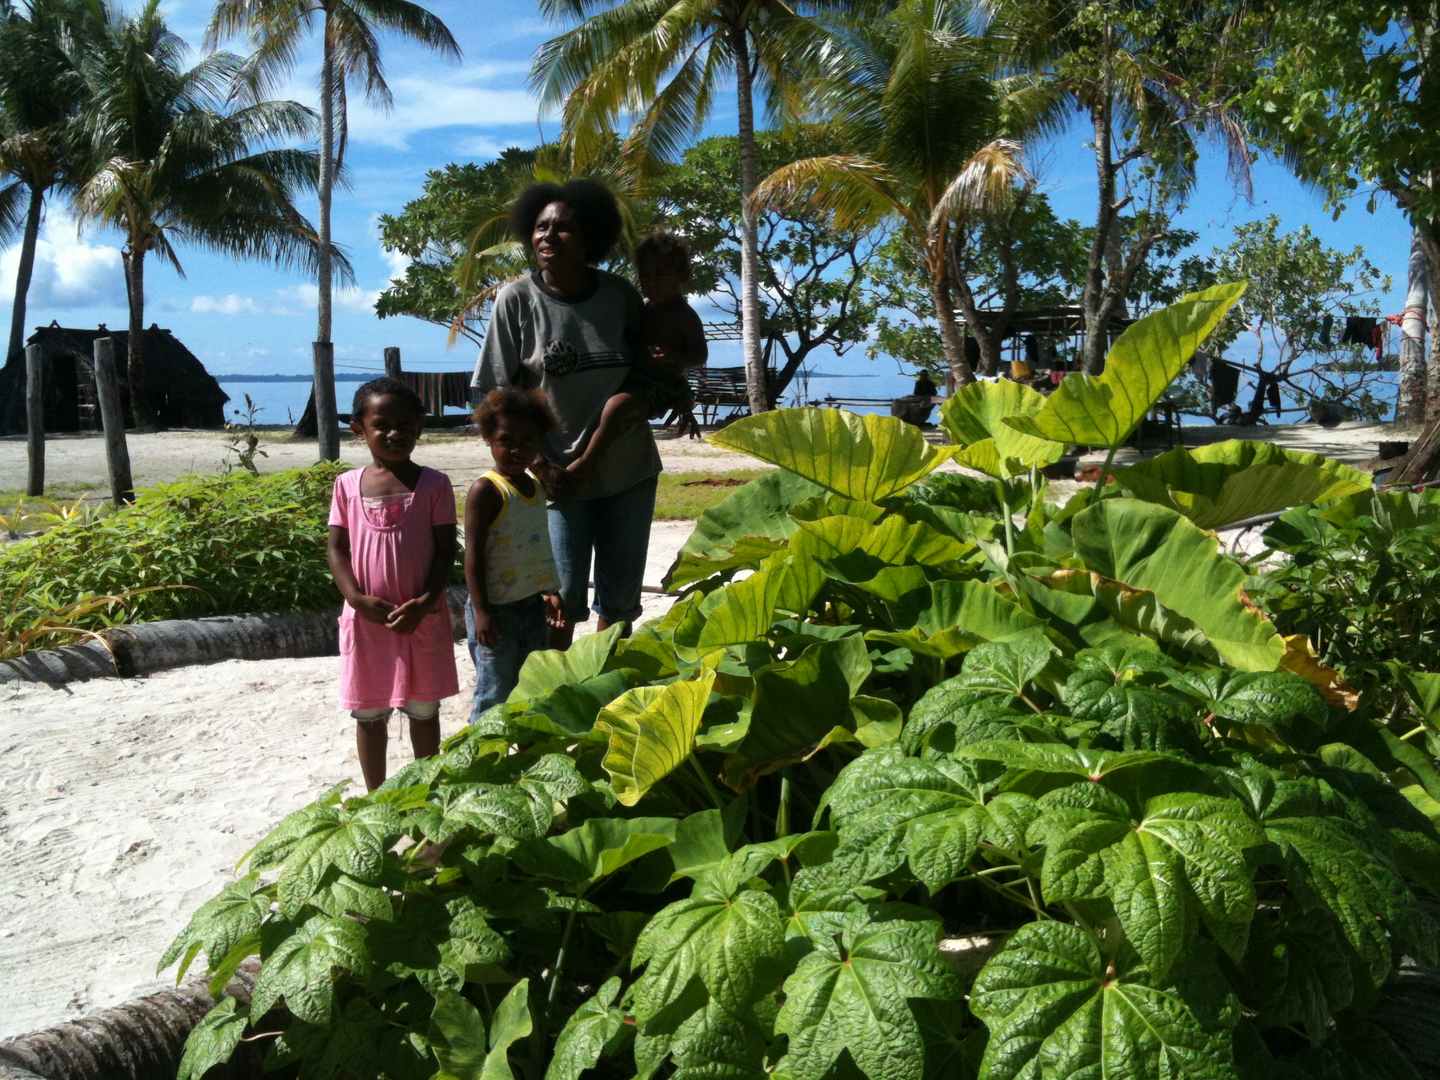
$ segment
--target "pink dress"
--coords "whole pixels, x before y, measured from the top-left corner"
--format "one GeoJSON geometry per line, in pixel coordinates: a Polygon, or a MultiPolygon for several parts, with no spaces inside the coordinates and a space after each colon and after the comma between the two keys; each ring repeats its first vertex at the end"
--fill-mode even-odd
{"type": "MultiPolygon", "coordinates": [[[[344,473],[335,480],[329,524],[348,530],[353,573],[362,592],[397,604],[422,594],[434,554],[433,526],[456,523],[455,502],[447,475],[423,467],[413,492],[379,499],[361,497],[362,468],[344,473]]],[[[338,621],[341,659],[340,706],[352,710],[403,706],[407,700],[436,701],[459,692],[448,603],[443,603],[422,619],[413,633],[403,634],[361,618],[347,602],[338,621]]]]}

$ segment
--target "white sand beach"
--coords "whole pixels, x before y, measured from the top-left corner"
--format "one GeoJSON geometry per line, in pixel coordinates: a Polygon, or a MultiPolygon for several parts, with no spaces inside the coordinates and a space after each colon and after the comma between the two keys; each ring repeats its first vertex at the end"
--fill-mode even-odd
{"type": "MultiPolygon", "coordinates": [[[[140,680],[101,680],[57,689],[11,685],[0,689],[0,903],[0,1038],[29,1031],[159,988],[174,976],[156,976],[155,961],[192,911],[226,882],[237,859],[279,819],[340,779],[359,784],[351,721],[335,709],[336,660],[324,659],[228,663],[163,672],[140,680]]],[[[130,438],[136,483],[145,484],[218,469],[224,440],[215,432],[172,432],[130,438]]],[[[1347,424],[1330,430],[1310,425],[1245,430],[1186,429],[1205,436],[1261,438],[1358,462],[1374,457],[1379,439],[1401,437],[1384,425],[1347,424]]],[[[47,448],[47,474],[53,483],[101,486],[104,443],[94,435],[52,439],[47,448]]],[[[464,484],[491,464],[479,440],[448,435],[428,439],[416,456],[464,484]]],[[[703,442],[674,440],[661,443],[667,469],[722,471],[757,463],[703,442]]],[[[655,525],[645,582],[656,586],[691,527],[688,522],[655,525]]],[[[25,476],[25,442],[0,438],[0,489],[18,487],[25,476]]],[[[263,469],[305,464],[314,459],[314,443],[286,443],[276,434],[263,469]]],[[[446,703],[441,722],[447,734],[464,724],[464,698],[446,703]]],[[[410,758],[398,721],[391,721],[392,769],[410,758]]],[[[649,594],[646,616],[663,613],[671,600],[649,594]]],[[[363,447],[346,439],[344,457],[358,463],[363,447]]],[[[455,650],[463,673],[471,667],[462,645],[455,650]]]]}
{"type": "MultiPolygon", "coordinates": [[[[354,722],[336,709],[336,658],[232,662],[160,672],[144,679],[103,679],[54,689],[37,684],[0,686],[0,909],[0,1038],[31,1031],[174,984],[174,972],[156,976],[156,960],[193,911],[231,878],[236,861],[282,817],[343,779],[363,791],[354,749],[354,722]]],[[[656,522],[644,582],[656,586],[691,530],[690,523],[656,522]]],[[[463,693],[442,705],[441,730],[447,736],[465,724],[474,669],[462,642],[456,648],[463,693]]],[[[390,771],[411,760],[403,720],[391,718],[390,771]]],[[[645,619],[663,614],[672,598],[645,594],[645,619]]]]}

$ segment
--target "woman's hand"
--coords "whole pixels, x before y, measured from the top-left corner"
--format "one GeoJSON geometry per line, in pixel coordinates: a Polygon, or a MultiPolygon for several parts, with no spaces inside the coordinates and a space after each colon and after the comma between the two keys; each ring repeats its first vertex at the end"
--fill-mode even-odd
{"type": "Polygon", "coordinates": [[[395,606],[389,602],[377,597],[363,594],[351,600],[351,605],[357,615],[366,620],[383,625],[388,623],[395,606]]]}
{"type": "Polygon", "coordinates": [[[473,608],[473,619],[476,639],[478,643],[493,648],[499,640],[498,626],[491,612],[487,608],[473,608]]]}
{"type": "Polygon", "coordinates": [[[567,628],[568,624],[563,608],[562,599],[558,593],[548,593],[542,595],[545,606],[545,617],[546,625],[552,629],[563,630],[567,628]]]}
{"type": "Polygon", "coordinates": [[[574,485],[575,477],[565,469],[545,459],[539,459],[531,466],[531,470],[540,480],[551,498],[558,498],[570,492],[574,485]]]}

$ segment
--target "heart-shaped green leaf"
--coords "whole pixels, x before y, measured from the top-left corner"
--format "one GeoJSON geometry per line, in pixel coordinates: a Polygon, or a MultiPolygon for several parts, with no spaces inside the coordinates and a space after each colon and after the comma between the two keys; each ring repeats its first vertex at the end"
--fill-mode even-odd
{"type": "Polygon", "coordinates": [[[708,436],[711,442],[779,466],[840,495],[867,502],[877,502],[900,491],[937,469],[950,455],[950,451],[929,445],[920,429],[891,417],[859,415],[840,409],[802,408],[776,410],[744,418],[708,436]]]}
{"type": "Polygon", "coordinates": [[[657,783],[682,764],[693,752],[695,737],[715,680],[715,672],[706,670],[698,679],[675,682],[664,686],[644,686],[627,691],[603,709],[596,723],[596,730],[607,734],[609,742],[602,766],[609,775],[617,798],[623,805],[633,806],[657,783]]]}
{"type": "Polygon", "coordinates": [[[1107,356],[1104,370],[1098,377],[1076,372],[1066,377],[1036,415],[1007,418],[1005,423],[1018,432],[1054,442],[1119,448],[1182,370],[1200,345],[1245,291],[1245,283],[1223,284],[1184,296],[1176,303],[1135,322],[1114,343],[1107,356]]]}

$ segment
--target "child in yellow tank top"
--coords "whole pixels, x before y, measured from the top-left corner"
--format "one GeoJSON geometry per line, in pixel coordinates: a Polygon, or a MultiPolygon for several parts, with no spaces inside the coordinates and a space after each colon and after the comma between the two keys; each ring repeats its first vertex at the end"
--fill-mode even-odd
{"type": "Polygon", "coordinates": [[[541,392],[508,388],[491,391],[476,408],[476,421],[495,458],[495,467],[476,480],[467,493],[465,511],[466,640],[477,671],[471,722],[492,706],[505,700],[514,688],[522,665],[530,653],[547,647],[549,628],[564,625],[557,592],[558,580],[550,545],[545,492],[527,469],[539,456],[542,437],[557,424],[541,392]]]}

